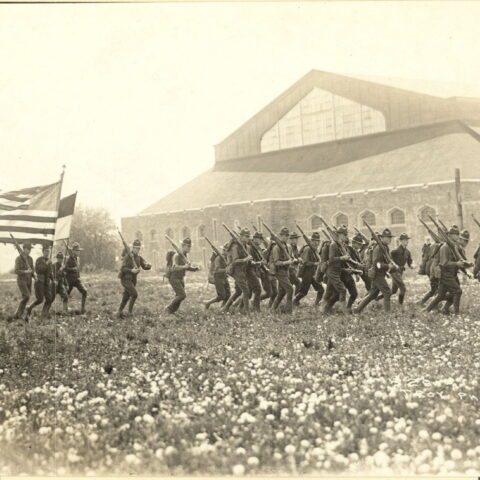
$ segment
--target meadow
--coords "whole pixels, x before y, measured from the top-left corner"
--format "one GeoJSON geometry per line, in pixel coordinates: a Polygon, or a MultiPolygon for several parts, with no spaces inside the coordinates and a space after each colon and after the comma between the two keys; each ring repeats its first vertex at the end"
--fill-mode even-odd
{"type": "MultiPolygon", "coordinates": [[[[46,321],[36,317],[28,324],[8,320],[19,300],[15,282],[7,278],[0,282],[0,475],[133,474],[182,475],[203,474],[241,475],[258,474],[480,474],[480,314],[480,285],[472,280],[464,286],[461,317],[423,314],[415,303],[427,288],[425,277],[409,278],[406,310],[402,313],[394,299],[392,314],[385,315],[378,304],[359,316],[321,316],[312,304],[314,292],[292,316],[265,312],[248,316],[219,314],[217,304],[206,313],[200,301],[213,297],[213,289],[199,273],[187,279],[187,298],[178,317],[164,315],[163,309],[172,293],[159,275],[141,274],[135,318],[118,320],[115,315],[122,291],[114,273],[83,276],[89,293],[86,315],[57,315],[46,321]]],[[[70,309],[79,307],[79,294],[73,293],[70,309]]]]}

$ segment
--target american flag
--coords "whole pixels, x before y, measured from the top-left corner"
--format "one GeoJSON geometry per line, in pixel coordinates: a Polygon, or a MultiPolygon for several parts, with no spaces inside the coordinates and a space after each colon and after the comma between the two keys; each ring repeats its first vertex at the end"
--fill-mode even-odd
{"type": "Polygon", "coordinates": [[[0,243],[13,243],[10,233],[19,241],[29,241],[33,243],[44,243],[53,242],[54,238],[62,182],[60,181],[49,185],[33,187],[25,189],[0,193],[0,243]]]}

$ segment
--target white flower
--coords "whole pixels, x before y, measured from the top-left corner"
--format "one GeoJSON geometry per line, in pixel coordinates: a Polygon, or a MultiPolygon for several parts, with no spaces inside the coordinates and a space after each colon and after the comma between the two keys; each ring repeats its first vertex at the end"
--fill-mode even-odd
{"type": "Polygon", "coordinates": [[[429,438],[429,433],[425,430],[421,430],[420,432],[419,430],[418,436],[423,440],[428,440],[429,438]]]}
{"type": "Polygon", "coordinates": [[[159,459],[163,459],[164,453],[163,449],[161,448],[160,448],[155,451],[155,456],[159,459]]]}
{"type": "Polygon", "coordinates": [[[50,427],[40,427],[39,432],[40,435],[45,435],[49,433],[50,433],[51,429],[50,427]]]}
{"type": "Polygon", "coordinates": [[[285,437],[284,433],[280,431],[276,433],[276,439],[279,440],[283,440],[285,437]]]}
{"type": "Polygon", "coordinates": [[[259,459],[257,457],[253,456],[248,458],[247,463],[250,466],[258,466],[259,464],[259,459]]]}
{"type": "Polygon", "coordinates": [[[133,445],[134,450],[138,452],[139,451],[143,450],[143,446],[139,443],[137,442],[136,441],[133,445]]]}
{"type": "Polygon", "coordinates": [[[462,457],[463,456],[461,451],[458,449],[453,449],[451,452],[451,458],[454,460],[460,460],[462,457]]]}
{"type": "Polygon", "coordinates": [[[88,396],[88,391],[84,391],[77,394],[76,399],[77,402],[81,402],[82,400],[88,396]]]}
{"type": "Polygon", "coordinates": [[[373,458],[374,462],[377,467],[383,468],[388,466],[390,460],[389,456],[382,451],[377,451],[373,456],[373,458]]]}
{"type": "Polygon", "coordinates": [[[290,444],[286,446],[284,450],[287,455],[293,455],[295,453],[296,449],[296,447],[290,444]]]}
{"type": "Polygon", "coordinates": [[[308,440],[304,439],[303,439],[300,443],[303,448],[309,448],[310,446],[310,442],[308,440]]]}
{"type": "Polygon", "coordinates": [[[143,421],[148,424],[153,424],[155,420],[154,419],[151,415],[147,414],[144,414],[143,417],[143,421]]]}
{"type": "Polygon", "coordinates": [[[432,435],[432,439],[437,441],[441,440],[442,436],[439,432],[434,432],[432,435]]]}
{"type": "Polygon", "coordinates": [[[239,464],[233,466],[232,471],[233,475],[237,476],[241,476],[245,474],[245,468],[243,465],[239,464]]]}
{"type": "Polygon", "coordinates": [[[132,454],[128,454],[127,456],[126,454],[125,460],[128,464],[133,465],[138,465],[141,463],[139,458],[136,455],[132,454]]]}
{"type": "Polygon", "coordinates": [[[246,450],[242,447],[238,447],[236,450],[236,454],[239,455],[244,455],[246,454],[246,450]]]}
{"type": "Polygon", "coordinates": [[[167,446],[165,449],[165,452],[164,452],[166,456],[170,456],[175,454],[177,453],[177,449],[175,447],[171,446],[167,446]]]}
{"type": "Polygon", "coordinates": [[[91,433],[88,438],[89,438],[89,440],[93,443],[97,441],[98,439],[98,435],[95,433],[91,433]]]}

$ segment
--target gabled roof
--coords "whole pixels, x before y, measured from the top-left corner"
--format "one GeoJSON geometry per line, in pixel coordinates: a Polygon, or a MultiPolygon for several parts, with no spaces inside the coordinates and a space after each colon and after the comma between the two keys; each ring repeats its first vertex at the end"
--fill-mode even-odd
{"type": "Polygon", "coordinates": [[[467,131],[447,134],[379,154],[315,172],[293,173],[277,172],[227,171],[216,171],[212,169],[202,174],[141,212],[141,215],[199,208],[213,205],[235,203],[256,200],[289,198],[329,194],[415,184],[448,181],[453,179],[455,168],[460,168],[463,179],[480,179],[480,135],[467,131]]]}

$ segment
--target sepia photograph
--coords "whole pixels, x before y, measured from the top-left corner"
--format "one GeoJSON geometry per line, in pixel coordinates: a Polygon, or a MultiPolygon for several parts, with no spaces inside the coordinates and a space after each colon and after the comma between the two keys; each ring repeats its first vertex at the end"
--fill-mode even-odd
{"type": "Polygon", "coordinates": [[[359,478],[480,478],[480,62],[479,33],[480,3],[440,1],[180,2],[0,3],[0,476],[300,477],[359,478]]]}

